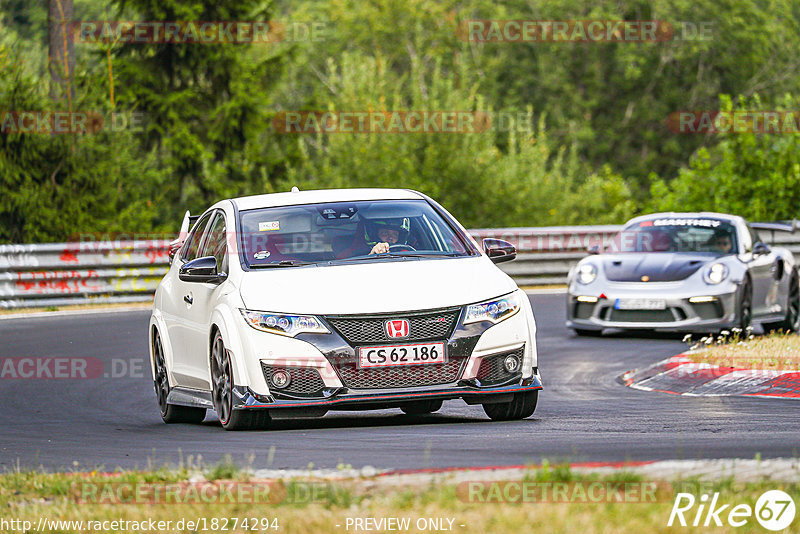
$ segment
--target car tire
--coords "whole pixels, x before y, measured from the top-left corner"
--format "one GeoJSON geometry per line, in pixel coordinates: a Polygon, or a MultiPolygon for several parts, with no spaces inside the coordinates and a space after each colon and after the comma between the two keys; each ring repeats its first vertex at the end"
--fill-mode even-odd
{"type": "Polygon", "coordinates": [[[747,330],[752,324],[752,287],[749,278],[746,278],[742,284],[737,304],[737,311],[736,324],[742,331],[742,337],[746,337],[748,334],[747,330]]]}
{"type": "Polygon", "coordinates": [[[576,328],[572,330],[577,336],[586,337],[602,337],[602,330],[598,330],[584,329],[576,328]]]}
{"type": "Polygon", "coordinates": [[[443,400],[426,400],[424,401],[417,401],[406,404],[399,408],[407,415],[423,415],[432,413],[438,411],[443,405],[443,400]]]}
{"type": "Polygon", "coordinates": [[[268,426],[270,419],[268,411],[262,409],[244,410],[233,410],[233,371],[232,362],[221,335],[217,330],[211,346],[211,357],[212,399],[219,421],[225,430],[251,430],[264,428],[268,426]]]}
{"type": "Polygon", "coordinates": [[[538,390],[530,392],[515,393],[512,401],[505,403],[483,404],[484,412],[494,421],[503,421],[524,419],[531,416],[535,411],[538,400],[538,390]]]}
{"type": "Polygon", "coordinates": [[[776,327],[786,332],[796,332],[800,331],[800,279],[797,270],[793,270],[790,278],[789,287],[789,294],[787,300],[787,308],[784,320],[776,324],[776,327]]]}
{"type": "Polygon", "coordinates": [[[197,424],[202,422],[206,415],[206,408],[191,407],[169,404],[167,401],[170,389],[163,348],[163,344],[161,340],[159,332],[156,330],[153,337],[153,358],[155,379],[154,380],[154,385],[162,419],[166,424],[183,423],[197,424]]]}

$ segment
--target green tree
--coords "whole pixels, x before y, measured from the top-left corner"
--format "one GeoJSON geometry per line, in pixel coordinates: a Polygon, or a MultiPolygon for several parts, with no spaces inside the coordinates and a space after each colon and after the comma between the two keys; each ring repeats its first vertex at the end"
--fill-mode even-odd
{"type": "MultiPolygon", "coordinates": [[[[703,210],[733,213],[754,220],[774,220],[800,218],[800,133],[765,133],[744,132],[720,134],[721,141],[708,149],[702,147],[693,158],[689,167],[681,170],[679,176],[671,181],[655,179],[652,188],[651,210],[699,211],[703,210]]],[[[735,107],[729,97],[722,97],[720,110],[756,111],[764,106],[757,97],[742,100],[735,107]]],[[[797,109],[798,101],[787,96],[778,109],[793,111],[797,109]]]]}

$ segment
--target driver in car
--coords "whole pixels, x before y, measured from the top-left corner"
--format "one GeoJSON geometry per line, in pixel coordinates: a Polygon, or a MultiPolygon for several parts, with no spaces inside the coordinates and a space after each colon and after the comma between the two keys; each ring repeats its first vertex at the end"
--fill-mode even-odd
{"type": "Polygon", "coordinates": [[[714,234],[709,243],[713,251],[723,254],[727,254],[733,252],[733,242],[731,236],[728,232],[719,232],[714,234]]]}
{"type": "Polygon", "coordinates": [[[373,254],[388,253],[391,245],[397,244],[400,238],[401,229],[393,225],[381,225],[377,231],[378,242],[372,248],[369,254],[373,254]]]}
{"type": "Polygon", "coordinates": [[[349,241],[342,235],[341,242],[331,243],[336,259],[355,257],[363,255],[371,255],[388,253],[393,245],[403,246],[407,250],[414,250],[409,243],[410,229],[410,223],[408,218],[403,218],[401,223],[393,220],[370,222],[366,224],[366,228],[360,227],[349,241]]]}

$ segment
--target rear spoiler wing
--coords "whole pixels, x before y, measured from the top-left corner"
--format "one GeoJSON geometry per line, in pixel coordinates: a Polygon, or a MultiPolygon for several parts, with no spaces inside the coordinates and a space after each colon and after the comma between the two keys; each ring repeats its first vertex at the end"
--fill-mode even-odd
{"type": "Polygon", "coordinates": [[[180,230],[179,235],[184,236],[187,234],[190,229],[196,222],[200,217],[200,215],[191,215],[189,211],[186,211],[184,216],[180,230]]]}
{"type": "Polygon", "coordinates": [[[791,221],[761,222],[762,223],[755,222],[750,224],[751,227],[756,230],[771,231],[771,241],[774,242],[774,234],[776,231],[794,233],[800,229],[800,221],[794,219],[791,221]]]}
{"type": "Polygon", "coordinates": [[[199,219],[200,215],[192,216],[189,211],[186,211],[184,215],[179,233],[177,238],[169,243],[168,250],[169,263],[171,264],[174,257],[177,252],[183,244],[189,230],[195,223],[199,219]]]}

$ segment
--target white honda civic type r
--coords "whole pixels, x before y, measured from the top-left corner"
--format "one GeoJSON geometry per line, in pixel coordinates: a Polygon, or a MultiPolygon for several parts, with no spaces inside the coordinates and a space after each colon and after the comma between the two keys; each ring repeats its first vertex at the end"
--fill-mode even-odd
{"type": "Polygon", "coordinates": [[[273,419],[323,416],[327,411],[399,408],[408,414],[426,414],[440,409],[444,400],[463,399],[468,405],[481,404],[491,420],[525,419],[534,413],[542,384],[538,370],[534,319],[527,295],[494,264],[513,259],[517,252],[509,243],[486,238],[480,246],[444,208],[423,194],[409,190],[373,189],[303,191],[221,200],[197,218],[187,216],[168,272],[157,289],[149,328],[152,375],[164,422],[202,422],[208,409],[213,409],[225,429],[262,428],[273,419]]]}

